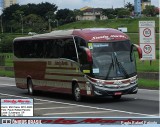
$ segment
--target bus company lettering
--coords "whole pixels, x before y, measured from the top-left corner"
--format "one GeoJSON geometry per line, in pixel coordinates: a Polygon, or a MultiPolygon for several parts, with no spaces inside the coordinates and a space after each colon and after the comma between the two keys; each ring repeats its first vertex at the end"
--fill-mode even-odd
{"type": "Polygon", "coordinates": [[[64,61],[55,61],[55,65],[63,66],[64,65],[68,65],[68,62],[64,61]]]}
{"type": "Polygon", "coordinates": [[[102,36],[96,36],[91,39],[91,41],[94,40],[104,39],[107,40],[111,40],[115,38],[123,38],[127,39],[127,37],[123,35],[112,35],[108,36],[104,35],[102,36]]]}
{"type": "Polygon", "coordinates": [[[111,35],[110,38],[123,38],[127,39],[127,37],[123,35],[111,35]]]}
{"type": "Polygon", "coordinates": [[[28,100],[20,100],[22,99],[18,100],[13,100],[15,99],[11,100],[7,99],[8,100],[4,100],[4,103],[14,103],[12,104],[21,103],[30,103],[30,101],[28,100]]]}
{"type": "Polygon", "coordinates": [[[91,40],[95,40],[102,39],[110,40],[109,36],[103,35],[105,36],[96,36],[91,39],[91,40]]]}

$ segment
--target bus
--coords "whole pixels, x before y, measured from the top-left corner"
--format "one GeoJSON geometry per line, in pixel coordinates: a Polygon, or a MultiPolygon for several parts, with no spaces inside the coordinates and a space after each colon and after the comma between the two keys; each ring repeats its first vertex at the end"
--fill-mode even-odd
{"type": "Polygon", "coordinates": [[[115,29],[109,28],[86,28],[84,29],[62,30],[54,31],[49,33],[36,35],[32,36],[22,37],[15,38],[13,42],[14,58],[14,64],[15,80],[17,88],[28,89],[28,93],[32,95],[37,91],[45,91],[56,92],[61,93],[72,94],[76,102],[77,101],[81,101],[82,97],[86,96],[95,97],[100,97],[111,96],[115,99],[120,99],[122,95],[129,94],[136,94],[138,90],[136,62],[134,51],[137,50],[140,59],[142,56],[142,52],[141,48],[137,45],[132,43],[127,35],[115,29]]]}

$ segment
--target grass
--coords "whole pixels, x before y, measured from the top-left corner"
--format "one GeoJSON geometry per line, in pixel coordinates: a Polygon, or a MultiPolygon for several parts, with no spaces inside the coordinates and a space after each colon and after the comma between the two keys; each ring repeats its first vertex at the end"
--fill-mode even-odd
{"type": "Polygon", "coordinates": [[[138,54],[139,53],[135,52],[136,59],[137,69],[138,72],[159,72],[159,50],[156,50],[156,60],[154,60],[151,62],[151,66],[150,63],[150,61],[142,61],[138,58],[138,54]]]}
{"type": "Polygon", "coordinates": [[[14,77],[14,73],[15,72],[11,71],[0,70],[0,76],[7,77],[14,77]]]}
{"type": "Polygon", "coordinates": [[[131,33],[138,33],[139,31],[139,27],[138,29],[139,23],[139,21],[150,20],[154,20],[156,25],[156,32],[160,31],[159,30],[159,18],[153,18],[150,17],[146,18],[138,18],[132,19],[128,18],[120,19],[110,19],[104,20],[88,21],[79,21],[72,23],[66,24],[62,26],[59,26],[58,29],[74,29],[81,28],[79,29],[86,28],[98,28],[96,27],[101,28],[113,28],[117,29],[119,27],[126,27],[128,28],[128,32],[131,33]]]}
{"type": "MultiPolygon", "coordinates": [[[[129,36],[132,43],[140,45],[139,44],[139,33],[127,33],[128,37],[129,36]]],[[[155,36],[156,38],[155,37],[156,40],[156,49],[159,49],[159,34],[157,32],[155,36]]]]}
{"type": "Polygon", "coordinates": [[[138,82],[139,88],[144,88],[153,89],[157,89],[158,91],[159,87],[159,81],[157,80],[141,79],[139,79],[138,82]]]}

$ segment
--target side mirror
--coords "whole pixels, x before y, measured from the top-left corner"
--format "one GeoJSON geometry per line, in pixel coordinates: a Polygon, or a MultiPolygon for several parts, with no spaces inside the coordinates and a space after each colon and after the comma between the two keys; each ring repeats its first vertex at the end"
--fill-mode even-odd
{"type": "Polygon", "coordinates": [[[139,58],[140,60],[142,57],[142,50],[139,45],[135,44],[132,44],[131,49],[132,52],[133,50],[133,49],[135,46],[138,52],[139,58]]]}
{"type": "Polygon", "coordinates": [[[80,68],[81,72],[82,72],[88,75],[91,75],[92,71],[91,73],[91,67],[93,66],[91,66],[93,62],[92,57],[91,51],[87,48],[85,47],[79,47],[78,51],[79,49],[78,54],[79,52],[79,59],[81,66],[80,68]]]}
{"type": "Polygon", "coordinates": [[[92,59],[92,55],[90,49],[89,49],[85,47],[81,47],[79,48],[80,52],[79,50],[80,54],[79,58],[82,64],[91,64],[93,60],[92,59]]]}

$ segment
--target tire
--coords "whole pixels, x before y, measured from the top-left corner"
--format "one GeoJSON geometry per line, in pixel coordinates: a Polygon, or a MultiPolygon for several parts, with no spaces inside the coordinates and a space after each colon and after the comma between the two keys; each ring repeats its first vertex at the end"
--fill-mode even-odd
{"type": "Polygon", "coordinates": [[[121,95],[115,95],[117,96],[112,96],[114,100],[120,100],[121,99],[121,95]]]}
{"type": "Polygon", "coordinates": [[[78,102],[81,101],[82,98],[80,93],[80,89],[78,85],[79,84],[75,84],[73,87],[73,94],[74,100],[78,102]]]}
{"type": "Polygon", "coordinates": [[[34,93],[32,80],[30,78],[27,83],[28,89],[28,93],[29,95],[33,95],[34,93]]]}

